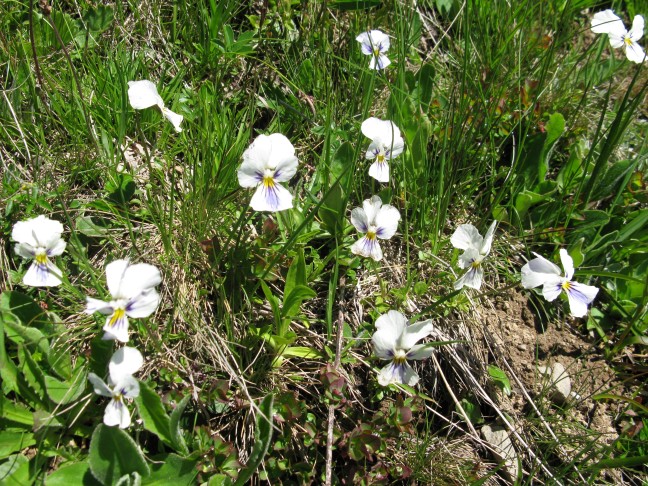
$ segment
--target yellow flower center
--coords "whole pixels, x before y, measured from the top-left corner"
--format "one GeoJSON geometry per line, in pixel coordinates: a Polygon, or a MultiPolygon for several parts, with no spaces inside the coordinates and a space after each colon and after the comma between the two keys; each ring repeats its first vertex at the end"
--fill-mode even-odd
{"type": "Polygon", "coordinates": [[[568,291],[571,287],[571,282],[569,281],[564,281],[561,286],[563,290],[568,291]]]}
{"type": "Polygon", "coordinates": [[[475,269],[479,268],[481,265],[481,261],[477,260],[476,260],[471,263],[471,267],[475,269]]]}
{"type": "Polygon", "coordinates": [[[376,238],[376,231],[371,229],[366,233],[366,238],[369,240],[375,240],[376,238]]]}
{"type": "Polygon", "coordinates": [[[35,261],[40,265],[46,265],[48,260],[47,255],[45,252],[38,252],[35,257],[35,261]]]}
{"type": "Polygon", "coordinates": [[[625,44],[629,46],[632,45],[633,42],[630,36],[628,35],[627,34],[624,38],[624,40],[625,44]]]}
{"type": "Polygon", "coordinates": [[[385,160],[385,154],[381,152],[377,154],[377,160],[379,163],[383,163],[385,160]]]}
{"type": "Polygon", "coordinates": [[[400,365],[405,364],[407,360],[406,355],[407,357],[407,353],[403,350],[401,349],[397,349],[394,353],[394,356],[393,361],[396,365],[400,365]]]}
{"type": "Polygon", "coordinates": [[[113,326],[125,316],[125,309],[119,308],[117,309],[116,309],[111,317],[109,322],[109,326],[113,326]]]}
{"type": "Polygon", "coordinates": [[[378,47],[374,47],[373,50],[374,56],[378,57],[380,55],[380,51],[378,47]]]}
{"type": "Polygon", "coordinates": [[[122,398],[122,395],[118,393],[119,394],[114,394],[112,398],[117,402],[121,402],[122,398]]]}
{"type": "Polygon", "coordinates": [[[272,188],[275,186],[275,182],[274,181],[273,176],[269,175],[265,175],[263,179],[263,183],[264,187],[271,189],[272,188]]]}

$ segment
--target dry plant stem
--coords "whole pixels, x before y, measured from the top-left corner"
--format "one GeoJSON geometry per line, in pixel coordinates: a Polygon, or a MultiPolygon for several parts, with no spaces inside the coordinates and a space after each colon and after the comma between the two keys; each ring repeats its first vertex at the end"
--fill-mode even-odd
{"type": "Polygon", "coordinates": [[[469,428],[474,435],[477,436],[479,435],[475,429],[469,417],[463,408],[453,392],[452,388],[449,384],[435,355],[432,353],[432,359],[433,359],[436,370],[439,374],[445,385],[447,390],[452,398],[456,406],[459,410],[469,428]]]}
{"type": "MultiPolygon", "coordinates": [[[[540,412],[526,390],[523,384],[509,364],[507,360],[502,357],[501,360],[503,362],[509,373],[514,379],[518,386],[521,390],[525,398],[540,419],[542,424],[556,442],[561,453],[568,457],[568,454],[558,437],[557,437],[549,424],[540,412]]],[[[585,484],[586,480],[581,474],[576,464],[573,463],[574,470],[578,475],[581,481],[585,484]]]]}
{"type": "MultiPolygon", "coordinates": [[[[338,301],[339,303],[339,310],[337,322],[336,349],[334,364],[336,370],[340,367],[343,336],[344,310],[343,312],[344,299],[345,275],[340,276],[339,286],[340,292],[338,301]]],[[[325,485],[330,486],[332,483],[332,462],[333,434],[335,415],[335,409],[334,405],[329,405],[328,410],[328,420],[327,435],[326,454],[325,477],[325,485]]]]}

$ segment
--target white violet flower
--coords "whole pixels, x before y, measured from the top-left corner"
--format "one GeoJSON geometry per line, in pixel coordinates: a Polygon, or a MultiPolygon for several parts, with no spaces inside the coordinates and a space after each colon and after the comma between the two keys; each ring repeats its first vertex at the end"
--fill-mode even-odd
{"type": "Polygon", "coordinates": [[[161,283],[160,271],[153,265],[143,263],[131,265],[128,260],[116,260],[106,266],[106,275],[107,285],[113,300],[106,302],[86,296],[87,304],[85,312],[91,314],[97,311],[108,316],[103,329],[105,333],[103,339],[115,339],[122,342],[128,342],[128,317],[135,318],[144,318],[152,314],[157,308],[160,298],[154,287],[161,283]]]}
{"type": "Polygon", "coordinates": [[[643,63],[645,56],[644,50],[638,43],[643,34],[644,26],[644,18],[640,15],[636,15],[633,20],[633,24],[631,30],[627,31],[621,19],[611,10],[609,9],[597,13],[592,17],[591,29],[594,33],[607,34],[612,48],[618,48],[623,47],[626,55],[629,60],[637,63],[643,63]]]}
{"type": "Polygon", "coordinates": [[[392,122],[388,120],[382,120],[372,117],[364,121],[361,126],[362,133],[372,141],[367,150],[365,157],[369,160],[375,159],[369,170],[369,175],[381,182],[389,182],[389,168],[388,161],[395,158],[403,152],[404,146],[404,141],[400,134],[399,128],[392,122]]]}
{"type": "Polygon", "coordinates": [[[241,186],[246,188],[257,187],[256,191],[251,200],[250,205],[255,211],[282,211],[293,207],[291,193],[279,183],[288,181],[295,175],[298,165],[298,160],[295,154],[295,150],[288,138],[278,132],[270,135],[259,135],[243,154],[243,161],[238,171],[238,181],[241,186]]]}
{"type": "Polygon", "coordinates": [[[372,30],[367,32],[362,33],[356,37],[356,40],[361,43],[361,49],[363,54],[371,56],[369,67],[370,69],[381,70],[392,64],[385,54],[390,46],[390,40],[388,35],[379,30],[372,30]]]}
{"type": "Polygon", "coordinates": [[[62,224],[43,215],[16,223],[12,231],[12,237],[17,243],[14,249],[18,255],[26,259],[34,259],[23,278],[23,283],[28,286],[41,287],[58,286],[62,282],[61,278],[62,274],[59,268],[52,262],[51,258],[62,254],[66,247],[66,242],[61,239],[63,228],[62,224]]]}
{"type": "Polygon", "coordinates": [[[400,213],[396,208],[390,205],[383,205],[380,197],[376,195],[370,199],[364,200],[362,208],[354,208],[351,213],[351,223],[360,233],[364,233],[363,237],[352,245],[351,249],[352,253],[366,257],[370,257],[376,261],[381,260],[383,255],[378,239],[389,239],[395,234],[400,218],[400,213]]]}
{"type": "Polygon", "coordinates": [[[117,350],[110,359],[108,385],[100,377],[93,373],[89,373],[88,378],[92,385],[96,394],[112,398],[105,410],[103,421],[107,426],[118,426],[123,429],[129,427],[131,423],[130,413],[124,401],[125,397],[131,399],[139,396],[140,389],[139,382],[132,375],[138,371],[143,364],[143,356],[136,348],[124,347],[117,350]]]}
{"type": "Polygon", "coordinates": [[[455,282],[454,287],[457,291],[465,286],[479,290],[482,284],[483,274],[482,262],[490,252],[494,233],[497,223],[494,219],[485,236],[486,237],[482,237],[476,227],[470,224],[461,224],[455,231],[450,240],[452,245],[457,248],[465,251],[459,258],[459,267],[463,269],[469,268],[467,272],[455,282]]]}
{"type": "Polygon", "coordinates": [[[564,270],[564,278],[558,266],[539,255],[534,253],[537,258],[531,260],[521,268],[523,287],[527,289],[543,286],[542,292],[545,299],[550,302],[555,300],[564,289],[569,302],[571,314],[576,317],[584,317],[587,313],[587,307],[595,298],[599,290],[598,288],[573,281],[574,268],[573,260],[565,249],[560,249],[560,257],[564,270]]]}
{"type": "Polygon", "coordinates": [[[434,332],[434,327],[431,320],[424,321],[416,324],[408,325],[406,318],[400,312],[392,310],[378,318],[375,325],[377,330],[372,337],[372,342],[375,355],[383,360],[387,360],[391,362],[381,370],[378,376],[378,382],[384,386],[394,383],[406,384],[413,387],[419,380],[419,376],[409,364],[407,360],[419,360],[427,358],[433,354],[433,347],[415,343],[434,332]]]}
{"type": "Polygon", "coordinates": [[[164,101],[158,93],[155,83],[148,80],[142,80],[138,81],[128,81],[128,92],[129,100],[132,108],[139,110],[148,108],[157,105],[161,111],[164,117],[168,119],[172,124],[177,133],[182,131],[180,125],[183,120],[183,116],[172,111],[165,107],[164,101]]]}

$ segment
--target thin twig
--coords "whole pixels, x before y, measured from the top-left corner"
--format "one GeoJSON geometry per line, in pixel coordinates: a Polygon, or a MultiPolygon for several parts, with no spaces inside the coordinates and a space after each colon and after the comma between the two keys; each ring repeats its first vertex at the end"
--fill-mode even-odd
{"type": "MultiPolygon", "coordinates": [[[[334,367],[337,371],[340,365],[342,348],[343,336],[344,310],[343,309],[345,280],[345,275],[341,275],[339,283],[339,310],[337,322],[336,349],[334,363],[334,367]]],[[[326,454],[325,477],[325,486],[331,486],[332,482],[332,456],[335,414],[335,406],[331,404],[328,408],[328,422],[327,435],[326,454]]]]}

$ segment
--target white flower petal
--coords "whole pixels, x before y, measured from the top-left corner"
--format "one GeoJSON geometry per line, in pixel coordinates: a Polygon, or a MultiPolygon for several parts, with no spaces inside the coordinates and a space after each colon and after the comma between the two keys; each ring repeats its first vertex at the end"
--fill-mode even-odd
{"type": "Polygon", "coordinates": [[[86,297],[86,308],[84,312],[88,314],[92,314],[96,312],[99,312],[105,315],[111,315],[114,311],[114,309],[110,303],[97,299],[86,297]]]}
{"type": "Polygon", "coordinates": [[[642,38],[644,30],[644,18],[640,15],[636,15],[633,20],[633,24],[632,27],[628,33],[633,42],[637,42],[642,38]]]}
{"type": "Polygon", "coordinates": [[[294,156],[291,158],[285,158],[277,163],[274,175],[274,180],[277,182],[284,182],[288,181],[296,174],[298,166],[298,159],[294,156]]]}
{"type": "Polygon", "coordinates": [[[358,232],[365,233],[369,230],[369,223],[367,219],[367,216],[363,208],[355,208],[351,211],[351,215],[350,219],[352,224],[358,232]]]}
{"type": "Polygon", "coordinates": [[[455,282],[454,286],[455,290],[459,290],[465,286],[477,290],[481,288],[483,277],[483,270],[480,265],[480,267],[472,267],[461,277],[455,282]]]}
{"type": "Polygon", "coordinates": [[[365,157],[367,160],[371,160],[375,159],[380,152],[382,144],[380,141],[372,141],[368,147],[366,153],[365,152],[365,157]]]}
{"type": "Polygon", "coordinates": [[[58,244],[63,230],[63,226],[60,222],[50,219],[43,215],[24,221],[17,222],[12,229],[12,239],[19,243],[24,243],[29,245],[35,249],[39,247],[49,249],[54,247],[58,244]]]}
{"type": "Polygon", "coordinates": [[[571,314],[576,317],[584,317],[587,313],[587,307],[594,299],[598,293],[599,289],[593,286],[591,286],[572,281],[566,291],[570,307],[571,314]]]}
{"type": "Polygon", "coordinates": [[[390,205],[383,205],[379,210],[375,218],[375,224],[377,228],[376,236],[381,239],[389,239],[394,236],[394,235],[397,230],[398,224],[401,218],[398,209],[390,205]]]}
{"type": "Polygon", "coordinates": [[[491,249],[493,239],[495,230],[497,225],[497,220],[494,220],[491,224],[484,238],[480,249],[480,253],[485,256],[489,254],[491,249]]]}
{"type": "Polygon", "coordinates": [[[35,258],[36,253],[35,249],[31,245],[27,243],[17,243],[15,246],[15,252],[20,256],[27,259],[35,258]]]}
{"type": "Polygon", "coordinates": [[[88,373],[88,379],[92,385],[95,393],[99,395],[108,397],[112,397],[112,391],[106,384],[103,380],[94,373],[88,373]]]}
{"type": "Polygon", "coordinates": [[[47,252],[47,256],[52,257],[61,255],[64,251],[66,247],[66,242],[60,239],[57,240],[51,243],[51,247],[48,247],[47,252]]]}
{"type": "Polygon", "coordinates": [[[371,239],[364,236],[359,240],[354,243],[351,248],[351,252],[354,254],[366,257],[371,258],[376,261],[380,261],[383,256],[382,250],[378,241],[376,238],[371,239]]]}
{"type": "Polygon", "coordinates": [[[391,149],[393,142],[400,138],[400,130],[391,120],[382,120],[375,117],[370,117],[363,122],[361,126],[361,130],[363,134],[374,142],[380,141],[386,148],[391,149]]]}
{"type": "Polygon", "coordinates": [[[62,283],[60,269],[48,260],[46,264],[42,265],[34,261],[30,266],[23,278],[23,284],[28,286],[37,287],[48,287],[57,286],[62,283]]]}
{"type": "Polygon", "coordinates": [[[455,231],[452,236],[450,241],[453,247],[464,250],[471,248],[479,251],[483,244],[483,239],[476,227],[471,224],[461,224],[455,231]]]}
{"type": "Polygon", "coordinates": [[[370,40],[368,32],[364,32],[356,37],[356,40],[361,43],[361,50],[363,54],[368,55],[373,55],[373,47],[370,40]]]}
{"type": "Polygon", "coordinates": [[[237,172],[238,179],[240,187],[255,187],[262,183],[265,169],[265,162],[259,158],[251,157],[244,157],[243,161],[237,172]]]}
{"type": "Polygon", "coordinates": [[[119,375],[117,380],[113,388],[114,392],[124,396],[128,398],[134,398],[139,396],[140,391],[140,387],[139,383],[137,379],[130,375],[119,375]]]}
{"type": "Polygon", "coordinates": [[[558,276],[553,276],[544,281],[542,292],[545,299],[550,302],[555,300],[559,296],[563,289],[562,284],[567,280],[562,277],[558,276]]]}
{"type": "Polygon", "coordinates": [[[116,425],[123,429],[128,428],[131,424],[131,419],[129,411],[122,399],[118,400],[112,398],[105,409],[104,418],[104,424],[108,426],[114,426],[116,425]]]}
{"type": "Polygon", "coordinates": [[[566,249],[560,249],[559,253],[564,272],[564,276],[566,280],[571,280],[574,273],[574,269],[573,260],[568,253],[566,249]]]}
{"type": "Polygon", "coordinates": [[[109,363],[109,372],[112,382],[117,384],[125,381],[127,384],[131,383],[130,380],[124,380],[123,377],[127,376],[131,376],[137,372],[142,366],[144,362],[144,359],[140,351],[132,347],[124,346],[113,353],[109,363]]]}
{"type": "Polygon", "coordinates": [[[128,333],[129,323],[125,311],[121,309],[117,309],[113,314],[106,319],[106,322],[103,328],[106,334],[104,335],[103,339],[115,339],[124,343],[129,342],[128,333]]]}
{"type": "Polygon", "coordinates": [[[527,289],[534,288],[544,284],[547,280],[552,279],[556,276],[561,276],[560,268],[540,255],[535,254],[537,258],[531,260],[521,268],[522,286],[527,289]]]}
{"type": "Polygon", "coordinates": [[[121,285],[127,269],[129,265],[129,261],[125,259],[119,259],[107,264],[105,269],[107,285],[110,293],[115,299],[123,298],[121,292],[121,285]]]}
{"type": "MultiPolygon", "coordinates": [[[[273,133],[267,137],[270,144],[270,150],[267,159],[269,168],[277,168],[282,167],[286,170],[294,165],[296,169],[297,160],[295,156],[295,151],[294,147],[287,137],[280,133],[273,133]]],[[[292,175],[286,179],[281,179],[284,181],[289,180],[292,175]]]]}
{"type": "Polygon", "coordinates": [[[374,195],[369,199],[363,200],[363,208],[366,215],[369,225],[375,225],[376,216],[382,205],[382,200],[378,195],[374,195]]]}
{"type": "Polygon", "coordinates": [[[293,197],[291,193],[280,184],[276,183],[269,185],[262,183],[258,187],[250,202],[250,206],[256,211],[270,211],[274,212],[289,209],[293,207],[292,200],[293,197]]]}
{"type": "Polygon", "coordinates": [[[426,359],[434,354],[435,348],[431,346],[424,344],[414,345],[407,354],[407,359],[418,360],[426,359]]]}
{"type": "Polygon", "coordinates": [[[403,152],[404,148],[404,141],[400,135],[396,137],[390,144],[386,145],[388,151],[386,154],[386,159],[394,159],[403,152]]]}
{"type": "Polygon", "coordinates": [[[268,135],[260,134],[262,135],[257,136],[243,154],[243,164],[251,164],[264,170],[267,168],[271,168],[269,162],[272,149],[272,141],[268,135]]]}
{"type": "Polygon", "coordinates": [[[161,109],[163,116],[169,120],[173,126],[176,132],[182,132],[180,125],[184,118],[183,115],[181,115],[172,111],[167,108],[163,107],[161,109]]]}
{"type": "Polygon", "coordinates": [[[417,342],[427,336],[434,331],[434,326],[432,320],[428,320],[410,325],[405,327],[401,335],[397,345],[398,348],[406,350],[410,350],[417,342]]]}
{"type": "Polygon", "coordinates": [[[384,332],[391,336],[395,344],[404,331],[408,324],[407,320],[403,314],[398,311],[391,310],[384,314],[383,314],[376,319],[375,326],[378,332],[384,332]]]}
{"type": "Polygon", "coordinates": [[[380,370],[378,377],[378,381],[380,385],[385,386],[392,384],[406,384],[410,386],[414,386],[419,382],[419,377],[410,365],[406,362],[399,364],[392,362],[380,370]]]}
{"type": "Polygon", "coordinates": [[[369,65],[371,69],[375,69],[377,70],[384,69],[390,65],[391,61],[386,55],[382,54],[381,53],[378,57],[377,62],[374,57],[373,59],[372,57],[373,65],[373,66],[369,65]]]}
{"type": "Polygon", "coordinates": [[[633,42],[625,46],[625,53],[627,58],[631,61],[637,63],[642,63],[645,59],[645,53],[641,46],[635,42],[633,42]]]}
{"type": "Polygon", "coordinates": [[[119,296],[113,296],[125,299],[134,299],[143,292],[153,288],[161,283],[161,274],[158,268],[153,265],[142,263],[129,265],[124,272],[120,288],[119,296]]]}
{"type": "Polygon", "coordinates": [[[625,27],[621,19],[614,14],[612,10],[608,9],[597,13],[593,16],[592,21],[591,30],[595,33],[614,34],[621,37],[625,35],[626,31],[625,27]]]}
{"type": "Polygon", "coordinates": [[[390,172],[389,170],[389,166],[386,160],[381,162],[377,160],[369,167],[369,175],[378,181],[385,183],[389,182],[389,176],[390,172]]]}
{"type": "Polygon", "coordinates": [[[128,84],[129,88],[128,91],[129,101],[133,109],[145,109],[155,105],[159,106],[162,109],[164,105],[163,101],[158,92],[155,84],[148,80],[142,80],[138,81],[129,81],[128,84]]]}
{"type": "Polygon", "coordinates": [[[480,258],[481,256],[478,250],[472,247],[468,247],[465,251],[459,258],[458,262],[458,266],[462,269],[471,267],[473,262],[480,258]]]}
{"type": "Polygon", "coordinates": [[[126,306],[126,315],[132,318],[144,318],[149,316],[155,312],[160,302],[160,297],[155,289],[148,289],[130,300],[126,306]]]}

